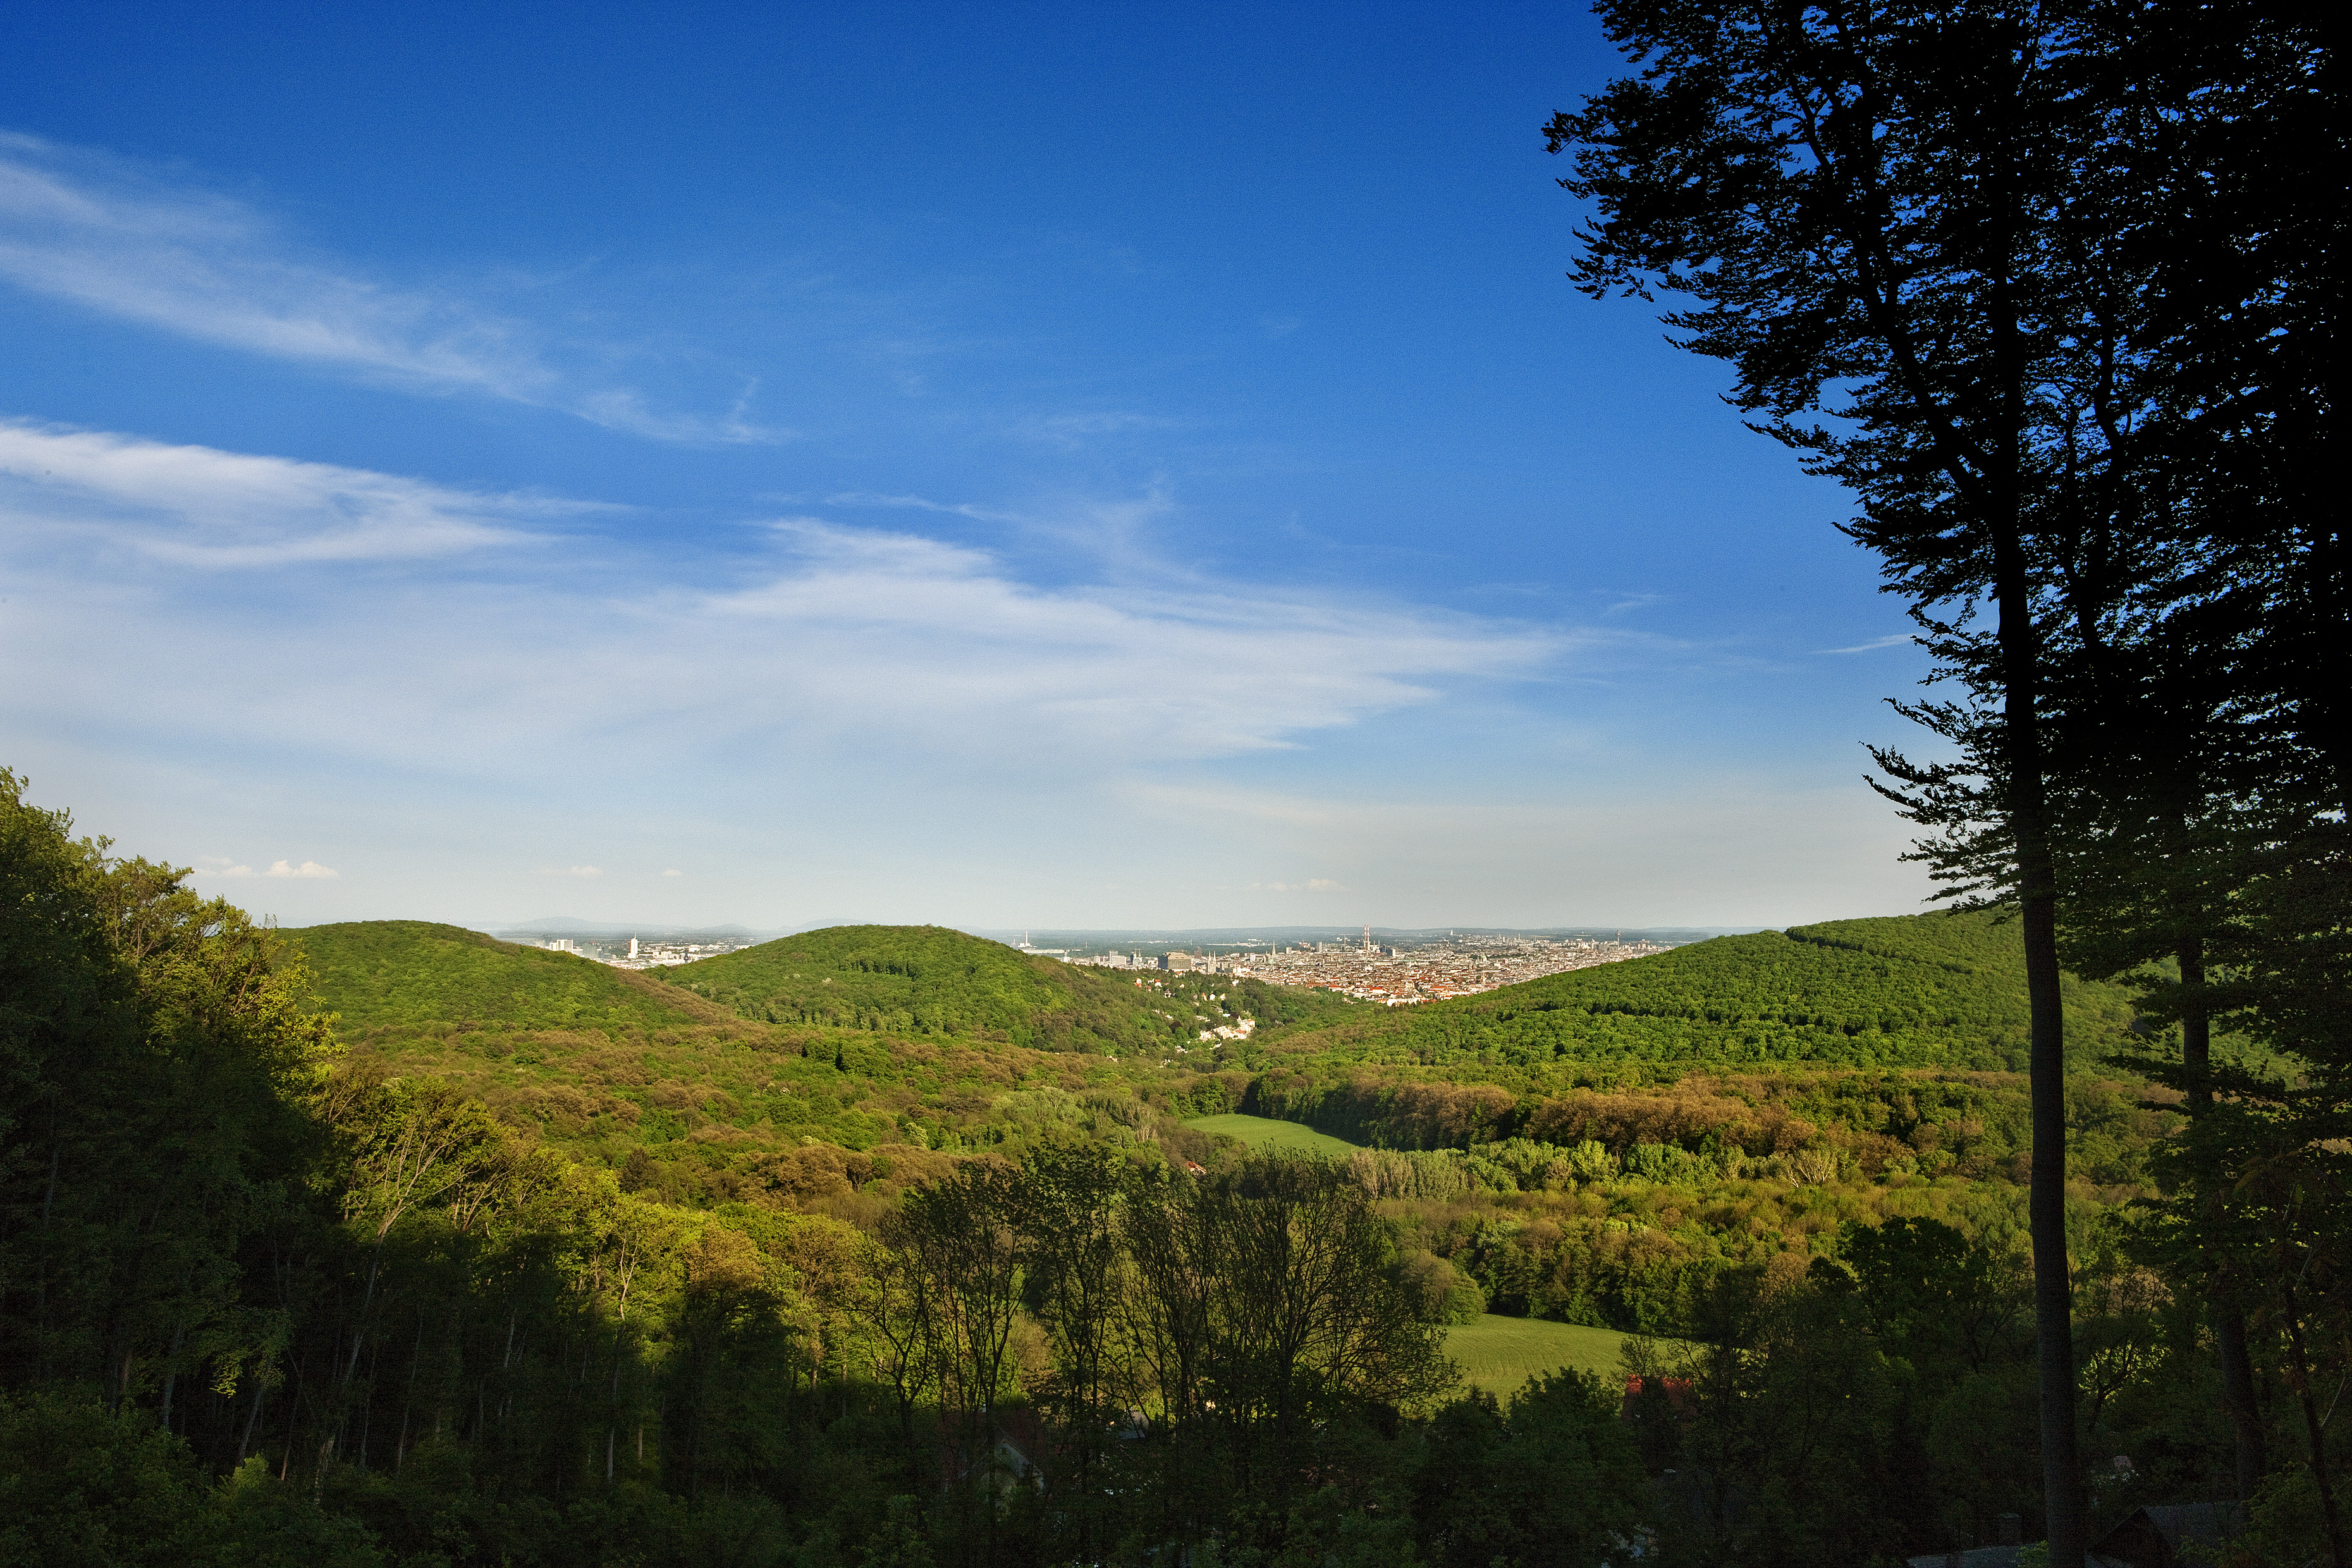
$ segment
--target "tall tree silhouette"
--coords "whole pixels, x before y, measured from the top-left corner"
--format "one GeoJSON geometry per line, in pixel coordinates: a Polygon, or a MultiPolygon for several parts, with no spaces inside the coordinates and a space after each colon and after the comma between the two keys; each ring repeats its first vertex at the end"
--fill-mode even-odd
{"type": "Polygon", "coordinates": [[[1612,38],[1639,68],[1548,128],[1553,151],[1574,150],[1576,172],[1561,184],[1598,207],[1573,277],[1590,295],[1682,296],[1664,319],[1685,347],[1734,364],[1736,405],[1860,502],[1845,531],[1881,557],[1887,589],[1905,597],[1957,699],[1905,709],[1961,744],[1961,762],[1923,764],[1881,751],[1906,810],[1932,832],[1924,852],[1958,893],[2015,906],[2022,931],[2032,1015],[2032,1156],[2030,1196],[2046,1520],[2053,1564],[2072,1568],[2085,1551],[2064,1214],[2066,1150],[2058,925],[2062,858],[2053,794],[2068,776],[2051,723],[2064,666],[2108,624],[2147,613],[2148,584],[2175,574],[2196,533],[2174,534],[2150,500],[2163,455],[2154,434],[2178,394],[2156,324],[2161,257],[2137,235],[2131,182],[2172,121],[2126,69],[2150,13],[2096,3],[1698,5],[1674,0],[1618,0],[1601,6],[1612,38]]]}

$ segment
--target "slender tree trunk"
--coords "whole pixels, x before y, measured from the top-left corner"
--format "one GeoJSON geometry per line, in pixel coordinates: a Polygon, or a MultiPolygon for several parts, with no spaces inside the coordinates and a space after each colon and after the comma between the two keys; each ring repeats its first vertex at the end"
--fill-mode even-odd
{"type": "Polygon", "coordinates": [[[52,1130],[52,1152],[40,1218],[39,1265],[36,1281],[33,1357],[36,1381],[46,1382],[49,1376],[48,1345],[49,1338],[47,1308],[47,1283],[49,1258],[48,1236],[58,1179],[61,1152],[61,1138],[52,1130]]]}
{"type": "Polygon", "coordinates": [[[2283,1281],[2286,1327],[2293,1361],[2295,1388],[2305,1424],[2313,1476],[2317,1487],[2334,1568],[2352,1568],[2347,1563],[2345,1539],[2332,1485],[2326,1444],[2325,1421],[2320,1415],[2312,1386],[2296,1294],[2291,1276],[2283,1281]]]}
{"type": "Polygon", "coordinates": [[[2067,1165],[2063,1009],[2056,934],[2056,875],[2049,838],[2043,758],[2036,710],[2039,653],[2021,545],[2014,530],[2012,515],[1996,535],[1996,567],[2004,692],[2004,742],[2010,824],[2015,848],[2030,1016],[2032,1164],[2029,1193],[2044,1500],[2051,1568],[2083,1568],[2087,1544],[2075,1423],[2075,1369],[2072,1336],[2072,1289],[2065,1229],[2067,1165]]]}
{"type": "Polygon", "coordinates": [[[362,1410],[362,1426],[359,1463],[362,1471],[369,1468],[369,1462],[375,1373],[382,1342],[378,1340],[372,1342],[368,1357],[370,1376],[362,1410]]]}
{"type": "Polygon", "coordinates": [[[373,1295],[377,1285],[383,1250],[389,1227],[389,1221],[380,1229],[372,1256],[349,1358],[339,1374],[331,1374],[327,1395],[333,1406],[322,1415],[316,1489],[322,1496],[325,1475],[339,1450],[350,1395],[362,1349],[367,1342],[373,1295]]]}
{"type": "MultiPolygon", "coordinates": [[[[2251,1500],[2266,1469],[2265,1439],[2258,1406],[2243,1312],[2231,1298],[2224,1282],[2215,1278],[2209,1286],[2209,1302],[2221,1381],[2223,1412],[2232,1433],[2236,1492],[2241,1500],[2251,1500]]],[[[2177,954],[2184,1003],[2182,1016],[2184,1068],[2188,1084],[2188,1105],[2192,1121],[2205,1115],[2213,1105],[2210,1075],[2210,1026],[2203,993],[2207,981],[2201,936],[2191,935],[2183,940],[2177,954]]],[[[2218,1202],[2210,1194],[2207,1203],[2209,1226],[2218,1220],[2218,1202]]]]}
{"type": "Polygon", "coordinates": [[[294,1367],[295,1380],[293,1391],[294,1402],[288,1416],[288,1440],[282,1456],[278,1479],[281,1484],[286,1482],[290,1472],[290,1459],[299,1436],[299,1425],[302,1405],[303,1384],[299,1362],[294,1367]]]}
{"type": "Polygon", "coordinates": [[[160,1424],[165,1432],[171,1431],[173,1405],[176,1377],[176,1363],[184,1341],[184,1324],[175,1326],[168,1360],[161,1403],[160,1424]]]}
{"type": "Polygon", "coordinates": [[[247,1457],[255,1429],[261,1413],[267,1392],[266,1380],[257,1371],[255,1399],[241,1437],[237,1456],[237,1464],[241,1466],[247,1457]]]}
{"type": "Polygon", "coordinates": [[[425,1329],[424,1313],[420,1308],[418,1319],[418,1331],[412,1354],[412,1371],[404,1391],[401,1429],[395,1450],[395,1475],[404,1465],[405,1442],[411,1421],[415,1386],[421,1363],[421,1350],[425,1329]]]}
{"type": "Polygon", "coordinates": [[[341,1376],[341,1386],[347,1389],[351,1380],[355,1373],[362,1347],[366,1336],[366,1328],[372,1310],[373,1297],[376,1287],[383,1245],[384,1232],[380,1232],[371,1260],[351,1355],[341,1376]]]}
{"type": "Polygon", "coordinates": [[[2236,1490],[2241,1500],[2250,1500],[2267,1470],[2266,1442],[2262,1422],[2243,1313],[2232,1303],[2217,1296],[2212,1304],[2217,1356],[2220,1365],[2224,1412],[2233,1433],[2236,1490]]]}
{"type": "Polygon", "coordinates": [[[625,1325],[616,1325],[614,1335],[610,1400],[608,1410],[607,1440],[604,1479],[609,1488],[614,1478],[614,1455],[618,1415],[620,1412],[619,1395],[623,1362],[625,1325]]]}

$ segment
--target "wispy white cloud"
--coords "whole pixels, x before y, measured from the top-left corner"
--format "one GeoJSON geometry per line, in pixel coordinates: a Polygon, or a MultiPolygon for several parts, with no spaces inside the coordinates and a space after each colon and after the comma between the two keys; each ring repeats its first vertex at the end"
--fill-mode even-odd
{"type": "Polygon", "coordinates": [[[1851,655],[1915,643],[1916,639],[1914,634],[1905,633],[1886,636],[1860,644],[1848,647],[1813,650],[1817,655],[1851,655]]]}
{"type": "Polygon", "coordinates": [[[1017,510],[963,502],[941,502],[919,495],[847,492],[824,496],[824,503],[831,507],[923,511],[1003,526],[1060,549],[1077,552],[1129,574],[1181,575],[1163,556],[1160,538],[1177,510],[1170,495],[1156,488],[1140,494],[1122,497],[1066,497],[1055,502],[1017,510]]]}
{"type": "Polygon", "coordinates": [[[696,603],[697,623],[732,629],[740,646],[784,652],[786,666],[824,669],[828,703],[970,742],[975,730],[1008,726],[1029,745],[1048,735],[1118,758],[1223,755],[1293,744],[1299,734],[1433,700],[1446,680],[1530,675],[1566,650],[1569,638],[1530,628],[1347,599],[1223,586],[1035,585],[1021,582],[988,553],[918,536],[798,520],[778,527],[793,557],[788,568],[752,586],[696,603]]]}
{"type": "Polygon", "coordinates": [[[914,495],[899,495],[856,491],[824,496],[824,504],[835,507],[879,510],[911,510],[961,517],[982,521],[1024,522],[1030,521],[1019,513],[967,503],[946,503],[914,495]]]}
{"type": "Polygon", "coordinates": [[[0,429],[0,516],[12,523],[0,559],[20,582],[42,584],[0,622],[12,669],[45,672],[18,685],[22,701],[74,701],[281,748],[530,778],[573,768],[668,767],[724,752],[737,768],[775,757],[889,754],[1071,779],[1163,762],[1282,750],[1309,734],[1433,700],[1456,685],[1534,677],[1577,648],[1575,637],[1525,626],[1342,595],[1182,581],[1158,584],[1028,582],[991,552],[919,535],[799,518],[773,525],[771,548],[737,562],[734,584],[711,589],[665,582],[631,561],[622,546],[582,536],[536,557],[533,573],[453,581],[436,568],[351,580],[328,573],[223,599],[167,566],[238,566],[256,589],[268,569],[337,559],[418,557],[518,542],[526,521],[549,531],[574,502],[481,496],[379,474],[17,425],[0,429]],[[110,565],[37,542],[70,528],[115,543],[110,565]],[[219,670],[268,668],[267,683],[221,680],[219,670]]]}
{"type": "Polygon", "coordinates": [[[340,871],[310,859],[295,864],[285,858],[275,860],[264,870],[257,871],[248,864],[235,861],[226,857],[201,857],[205,863],[196,868],[195,875],[234,880],[266,879],[316,880],[340,879],[340,871]]]}
{"type": "Polygon", "coordinates": [[[727,416],[715,419],[656,410],[635,391],[569,372],[551,361],[548,341],[530,323],[452,292],[405,287],[365,277],[347,263],[309,253],[248,205],[166,181],[122,161],[17,133],[0,132],[0,276],[21,289],[184,337],[433,394],[474,394],[567,412],[612,428],[658,439],[697,442],[752,442],[780,439],[786,433],[758,427],[741,399],[727,416]]]}
{"type": "Polygon", "coordinates": [[[1181,422],[1166,416],[1118,411],[1090,411],[1036,416],[1020,422],[1014,427],[1017,433],[1034,442],[1066,451],[1078,450],[1105,437],[1168,431],[1178,427],[1181,422]]]}
{"type": "Polygon", "coordinates": [[[101,539],[174,564],[227,570],[323,562],[437,557],[531,542],[529,526],[588,510],[578,503],[467,492],[398,476],[201,447],[168,445],[125,436],[0,419],[0,520],[23,537],[58,533],[101,539]]]}
{"type": "Polygon", "coordinates": [[[564,868],[542,868],[538,874],[543,877],[555,878],[567,878],[585,880],[602,878],[605,874],[600,868],[591,865],[564,868]]]}

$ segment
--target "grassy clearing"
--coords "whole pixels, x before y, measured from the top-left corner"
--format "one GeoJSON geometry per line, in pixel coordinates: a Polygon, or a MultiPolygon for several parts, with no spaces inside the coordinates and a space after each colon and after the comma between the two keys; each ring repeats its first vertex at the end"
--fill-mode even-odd
{"type": "Polygon", "coordinates": [[[1356,1152],[1360,1146],[1287,1121],[1237,1114],[1221,1114],[1188,1121],[1184,1125],[1205,1132],[1232,1136],[1255,1152],[1300,1152],[1340,1157],[1356,1152]]]}
{"type": "Polygon", "coordinates": [[[1486,1314],[1475,1322],[1449,1329],[1444,1351],[1461,1366],[1465,1384],[1506,1399],[1531,1376],[1568,1367],[1599,1373],[1613,1382],[1622,1377],[1619,1351],[1629,1336],[1608,1329],[1567,1324],[1550,1321],[1486,1314]]]}

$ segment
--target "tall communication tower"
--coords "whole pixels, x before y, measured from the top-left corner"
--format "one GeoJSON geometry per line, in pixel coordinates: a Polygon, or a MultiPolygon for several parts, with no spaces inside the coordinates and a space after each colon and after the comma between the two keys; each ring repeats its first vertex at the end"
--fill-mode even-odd
{"type": "Polygon", "coordinates": [[[1363,927],[1363,950],[1369,952],[1371,949],[1370,930],[1369,923],[1363,927]]]}

